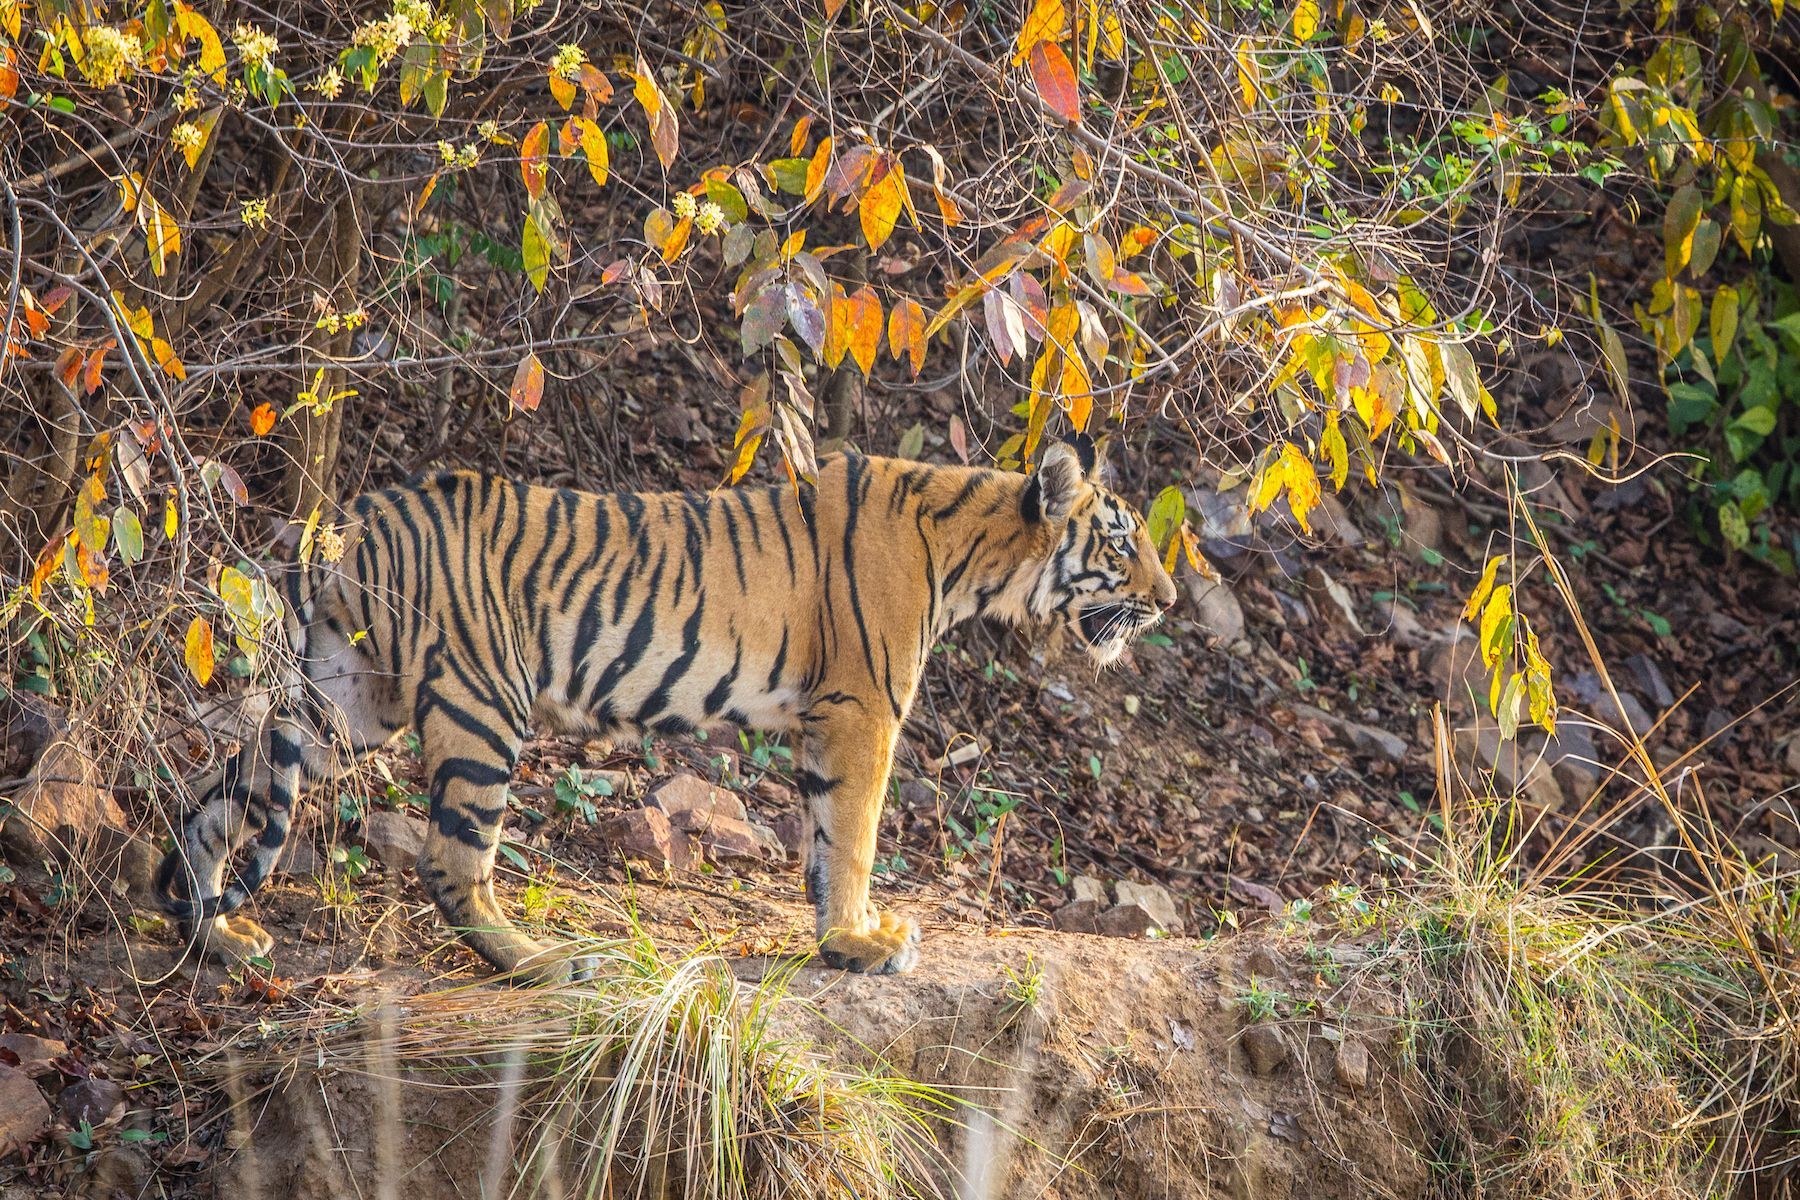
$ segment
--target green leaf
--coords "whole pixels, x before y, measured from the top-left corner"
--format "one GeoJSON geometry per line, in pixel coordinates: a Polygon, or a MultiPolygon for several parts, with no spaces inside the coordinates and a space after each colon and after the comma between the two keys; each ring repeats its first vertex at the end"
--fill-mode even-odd
{"type": "Polygon", "coordinates": [[[143,532],[140,520],[134,510],[121,506],[115,513],[111,525],[113,540],[125,565],[133,564],[143,558],[143,532]]]}
{"type": "Polygon", "coordinates": [[[550,249],[534,217],[528,215],[524,225],[521,247],[521,254],[523,269],[537,291],[541,293],[546,285],[550,259],[550,249]]]}
{"type": "Polygon", "coordinates": [[[1179,487],[1171,485],[1161,491],[1152,504],[1146,518],[1147,530],[1154,545],[1160,550],[1175,534],[1187,516],[1185,498],[1179,487]]]}
{"type": "Polygon", "coordinates": [[[1727,285],[1718,288],[1711,303],[1709,327],[1714,359],[1721,359],[1728,353],[1736,336],[1738,326],[1740,300],[1737,288],[1727,285]]]}
{"type": "Polygon", "coordinates": [[[1731,501],[1727,501],[1719,507],[1718,514],[1720,528],[1723,538],[1732,548],[1741,550],[1748,544],[1749,538],[1748,523],[1736,503],[1731,501]]]}

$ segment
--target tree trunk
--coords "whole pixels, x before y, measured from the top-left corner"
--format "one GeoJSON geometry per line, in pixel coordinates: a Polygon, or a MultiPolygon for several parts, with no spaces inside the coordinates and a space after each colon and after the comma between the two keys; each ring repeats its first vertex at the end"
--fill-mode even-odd
{"type": "MultiPolygon", "coordinates": [[[[341,437],[345,401],[329,405],[322,410],[304,409],[297,415],[297,443],[283,483],[284,506],[292,519],[305,521],[316,508],[328,515],[335,504],[334,482],[341,437]]],[[[329,298],[334,311],[344,313],[356,309],[361,269],[361,233],[352,196],[347,194],[338,201],[329,230],[322,239],[325,252],[319,258],[322,268],[315,280],[318,290],[329,298]]],[[[341,328],[334,332],[318,329],[306,344],[315,352],[331,358],[348,358],[353,337],[351,329],[341,328]]],[[[321,400],[348,386],[348,373],[338,367],[327,368],[316,391],[321,400]]]]}

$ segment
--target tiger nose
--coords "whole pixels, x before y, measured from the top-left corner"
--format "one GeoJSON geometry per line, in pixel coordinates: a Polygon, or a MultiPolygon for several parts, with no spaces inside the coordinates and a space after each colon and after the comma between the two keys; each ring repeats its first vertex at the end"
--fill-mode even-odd
{"type": "Polygon", "coordinates": [[[1165,611],[1172,607],[1178,598],[1178,593],[1175,585],[1170,575],[1166,572],[1161,572],[1155,588],[1155,599],[1161,609],[1165,611]]]}

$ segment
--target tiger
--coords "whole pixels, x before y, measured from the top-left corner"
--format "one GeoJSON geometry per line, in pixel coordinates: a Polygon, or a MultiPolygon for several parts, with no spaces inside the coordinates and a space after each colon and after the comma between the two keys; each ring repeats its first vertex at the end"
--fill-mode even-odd
{"type": "Polygon", "coordinates": [[[899,735],[935,645],[954,625],[982,616],[1025,627],[1063,624],[1097,664],[1111,664],[1176,601],[1176,589],[1137,510],[1105,485],[1103,457],[1087,436],[1049,442],[1031,473],[840,453],[822,460],[813,483],[722,488],[713,492],[592,494],[457,471],[365,494],[346,505],[338,557],[276,569],[288,666],[254,732],[198,790],[203,802],[182,821],[155,878],[160,902],[182,927],[186,952],[236,964],[273,953],[272,935],[239,911],[277,867],[301,789],[337,778],[409,727],[415,733],[428,786],[430,821],[414,870],[448,927],[499,973],[524,983],[556,983],[582,977],[581,961],[520,931],[495,897],[494,874],[510,783],[529,729],[598,737],[683,735],[721,725],[800,735],[794,782],[802,803],[803,885],[814,912],[817,957],[829,967],[876,974],[904,973],[918,962],[921,935],[915,920],[877,907],[870,895],[877,831],[899,735]]]}

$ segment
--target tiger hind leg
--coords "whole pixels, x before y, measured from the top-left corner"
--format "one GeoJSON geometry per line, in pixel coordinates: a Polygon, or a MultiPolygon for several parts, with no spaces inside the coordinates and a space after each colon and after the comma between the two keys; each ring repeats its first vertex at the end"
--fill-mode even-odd
{"type": "Polygon", "coordinates": [[[502,909],[493,889],[494,867],[506,809],[507,790],[523,741],[523,721],[504,714],[500,706],[466,698],[458,704],[431,695],[423,699],[417,724],[425,754],[432,813],[425,843],[417,864],[417,874],[446,922],[461,940],[512,982],[550,986],[584,976],[583,967],[520,931],[502,909]]]}

